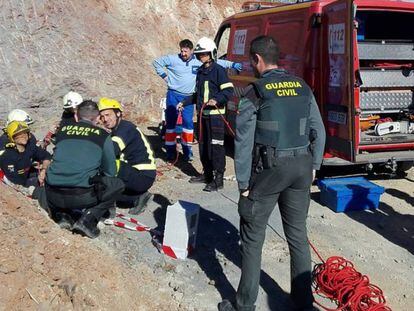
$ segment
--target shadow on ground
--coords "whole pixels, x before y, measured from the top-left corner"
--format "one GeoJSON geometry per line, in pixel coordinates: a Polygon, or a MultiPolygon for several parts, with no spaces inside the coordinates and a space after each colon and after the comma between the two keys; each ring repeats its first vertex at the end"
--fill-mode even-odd
{"type": "Polygon", "coordinates": [[[393,243],[408,250],[412,254],[414,254],[414,215],[402,214],[397,212],[388,204],[381,202],[379,207],[377,210],[363,211],[355,211],[347,213],[347,216],[365,225],[393,243]]]}
{"type": "MultiPolygon", "coordinates": [[[[227,262],[231,262],[240,269],[241,265],[241,259],[239,251],[239,238],[238,229],[228,221],[220,216],[208,210],[201,208],[199,222],[197,240],[197,247],[196,252],[190,257],[197,262],[200,267],[211,281],[223,299],[234,299],[236,290],[227,278],[223,267],[227,267],[227,262]]],[[[267,273],[262,270],[261,275],[260,285],[266,293],[268,297],[268,305],[270,310],[291,310],[292,306],[289,296],[267,273]]],[[[154,216],[158,226],[157,230],[164,230],[164,226],[166,217],[166,208],[168,200],[160,197],[164,201],[163,205],[154,211],[154,216]]]]}
{"type": "MultiPolygon", "coordinates": [[[[393,207],[383,202],[380,202],[378,209],[374,209],[372,205],[370,210],[352,211],[346,212],[347,216],[373,230],[394,244],[406,249],[412,254],[414,254],[414,216],[409,214],[402,214],[394,210],[393,207]]],[[[396,189],[386,189],[386,193],[403,200],[413,205],[414,201],[414,198],[407,194],[396,189]]],[[[358,192],[359,197],[353,201],[351,199],[350,205],[358,204],[361,202],[371,202],[368,198],[368,192],[358,192]]],[[[312,193],[311,198],[320,204],[320,193],[312,193]]]]}

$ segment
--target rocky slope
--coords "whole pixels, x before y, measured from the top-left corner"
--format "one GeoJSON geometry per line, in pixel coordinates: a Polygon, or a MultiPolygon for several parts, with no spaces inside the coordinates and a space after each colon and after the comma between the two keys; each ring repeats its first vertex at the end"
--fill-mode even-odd
{"type": "Polygon", "coordinates": [[[70,89],[76,90],[86,97],[110,96],[131,105],[135,114],[148,116],[148,108],[153,114],[158,108],[158,102],[164,91],[164,84],[154,73],[150,62],[157,56],[178,51],[177,45],[180,39],[189,38],[195,41],[203,35],[213,36],[224,16],[230,15],[239,9],[242,1],[195,0],[191,1],[175,0],[56,0],[50,1],[42,0],[22,1],[5,0],[0,3],[0,103],[0,117],[4,118],[8,111],[15,108],[28,109],[39,121],[57,117],[61,102],[61,97],[70,89]]]}

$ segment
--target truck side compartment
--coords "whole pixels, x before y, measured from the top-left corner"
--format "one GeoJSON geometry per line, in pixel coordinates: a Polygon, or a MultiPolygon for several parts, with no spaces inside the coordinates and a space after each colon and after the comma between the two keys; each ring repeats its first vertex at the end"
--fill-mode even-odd
{"type": "Polygon", "coordinates": [[[276,3],[274,7],[240,13],[226,19],[220,27],[216,39],[220,57],[243,63],[243,71],[239,73],[231,69],[229,75],[236,87],[236,95],[228,104],[228,118],[232,124],[237,112],[237,104],[244,87],[254,80],[248,53],[251,40],[260,35],[269,35],[274,37],[280,45],[280,59],[279,66],[305,79],[314,92],[322,114],[327,131],[327,141],[324,164],[328,165],[335,164],[344,165],[352,163],[413,163],[414,159],[414,33],[411,26],[414,20],[414,3],[399,1],[339,0],[322,0],[291,4],[276,3]]]}

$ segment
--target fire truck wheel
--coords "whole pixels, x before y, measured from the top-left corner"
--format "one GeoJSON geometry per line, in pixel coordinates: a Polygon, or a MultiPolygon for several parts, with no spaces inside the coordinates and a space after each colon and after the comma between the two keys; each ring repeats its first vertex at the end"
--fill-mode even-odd
{"type": "Polygon", "coordinates": [[[414,165],[414,161],[400,161],[402,162],[398,162],[397,170],[397,174],[405,175],[406,172],[411,169],[414,165]]]}

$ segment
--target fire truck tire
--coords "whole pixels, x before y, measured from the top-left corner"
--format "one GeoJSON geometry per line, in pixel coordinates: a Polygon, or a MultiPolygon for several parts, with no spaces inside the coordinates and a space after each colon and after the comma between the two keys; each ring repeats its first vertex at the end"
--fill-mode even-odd
{"type": "Polygon", "coordinates": [[[414,165],[414,161],[400,161],[402,162],[398,162],[397,171],[397,173],[404,173],[411,169],[414,165]]]}

